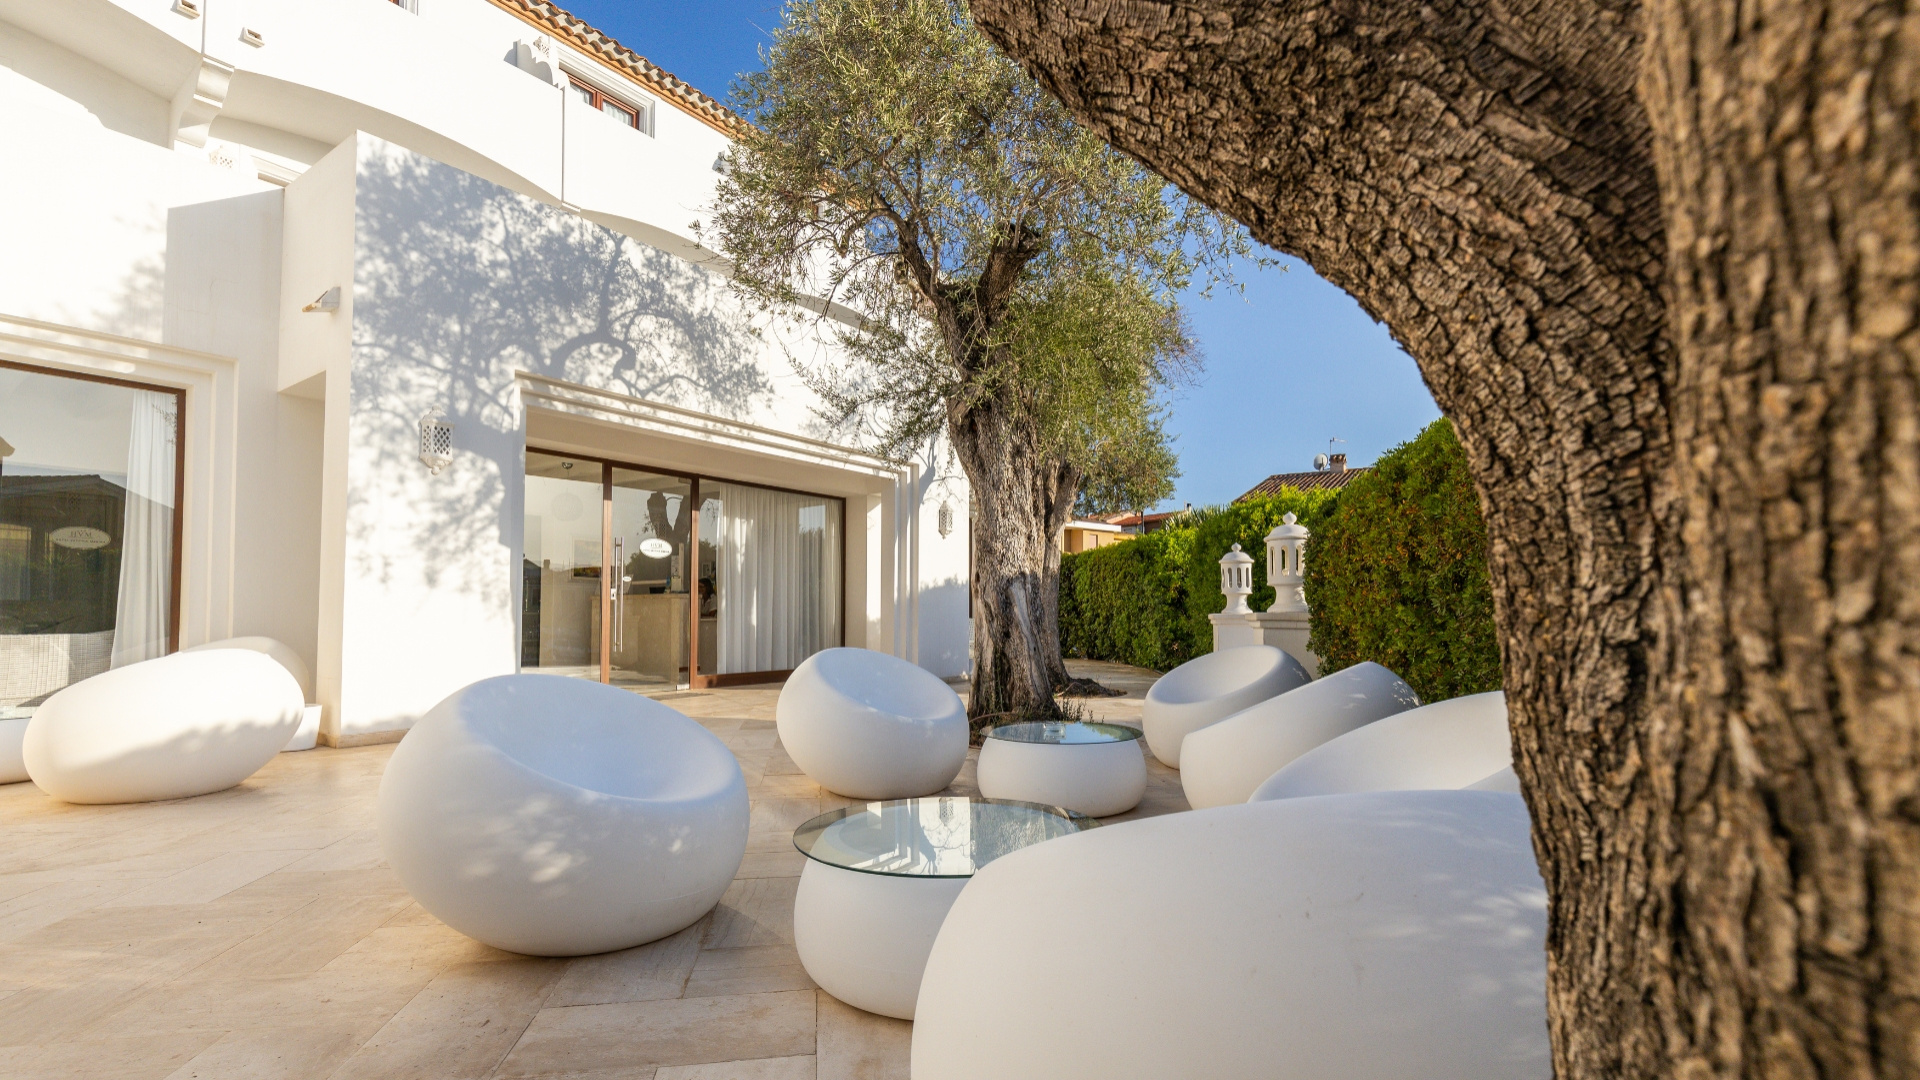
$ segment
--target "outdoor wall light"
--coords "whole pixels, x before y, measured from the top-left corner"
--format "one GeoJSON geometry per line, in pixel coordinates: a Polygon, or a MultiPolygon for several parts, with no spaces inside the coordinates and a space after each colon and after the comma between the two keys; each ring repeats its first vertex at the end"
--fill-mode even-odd
{"type": "Polygon", "coordinates": [[[949,502],[943,501],[938,510],[938,531],[942,538],[949,537],[953,530],[953,512],[949,502]]]}
{"type": "Polygon", "coordinates": [[[190,19],[199,18],[202,12],[200,3],[196,0],[175,0],[171,10],[177,14],[190,19]]]}
{"type": "Polygon", "coordinates": [[[419,427],[419,457],[431,475],[438,475],[452,460],[452,446],[453,424],[443,419],[440,410],[435,409],[421,419],[419,427]]]}
{"type": "Polygon", "coordinates": [[[243,27],[240,32],[240,40],[247,45],[258,48],[264,46],[264,38],[259,30],[249,27],[243,27]]]}
{"type": "Polygon", "coordinates": [[[336,286],[327,290],[316,299],[300,309],[303,313],[320,312],[334,312],[339,309],[341,300],[341,288],[336,286]]]}

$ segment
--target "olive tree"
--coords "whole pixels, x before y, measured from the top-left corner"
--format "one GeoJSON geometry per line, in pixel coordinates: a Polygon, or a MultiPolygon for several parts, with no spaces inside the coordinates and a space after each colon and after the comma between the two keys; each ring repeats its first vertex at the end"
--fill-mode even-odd
{"type": "Polygon", "coordinates": [[[1379,0],[972,0],[974,14],[1090,127],[1355,295],[1411,353],[1466,450],[1484,515],[1515,757],[1550,902],[1547,999],[1556,1072],[1564,1078],[1920,1076],[1920,575],[1920,18],[1909,5],[1856,0],[1546,0],[1522,4],[1379,0]]]}
{"type": "Polygon", "coordinates": [[[1065,677],[1057,636],[1057,541],[1088,472],[1165,441],[1154,415],[1155,394],[1196,360],[1175,295],[1202,273],[1210,280],[1251,246],[1243,230],[1200,207],[1072,121],[1060,105],[983,37],[956,0],[806,0],[788,6],[759,71],[741,77],[733,104],[752,124],[729,153],[711,221],[715,247],[732,263],[737,287],[772,308],[834,320],[839,360],[796,363],[836,418],[864,417],[880,451],[897,453],[943,441],[963,469],[972,489],[977,590],[973,714],[1051,712],[1054,690],[1065,677]]]}

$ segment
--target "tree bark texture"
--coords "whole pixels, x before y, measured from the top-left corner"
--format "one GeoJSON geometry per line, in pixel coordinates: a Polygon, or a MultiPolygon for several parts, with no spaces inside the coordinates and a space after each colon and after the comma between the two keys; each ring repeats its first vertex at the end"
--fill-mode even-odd
{"type": "Polygon", "coordinates": [[[948,423],[949,436],[969,480],[977,515],[973,523],[976,604],[970,715],[978,721],[1048,713],[1055,709],[1054,690],[1064,679],[1064,665],[1060,657],[1057,608],[1058,572],[1056,542],[1070,512],[1080,479],[1076,470],[1036,450],[1039,439],[1018,430],[1013,411],[990,401],[955,410],[948,423]]]}
{"type": "Polygon", "coordinates": [[[1632,921],[1664,920],[1671,975],[1646,985],[1676,1065],[1695,1075],[1909,1077],[1920,1073],[1920,578],[1920,158],[1919,154],[1920,12],[1881,2],[1738,3],[1731,0],[1648,3],[1641,88],[1664,192],[1671,282],[1669,323],[1680,359],[1671,403],[1684,521],[1684,645],[1676,691],[1649,740],[1651,801],[1671,816],[1645,873],[1665,899],[1632,921]]]}
{"type": "Polygon", "coordinates": [[[1401,3],[1397,0],[971,0],[978,22],[1097,132],[1356,296],[1410,352],[1469,452],[1485,515],[1515,753],[1550,901],[1548,1005],[1560,1076],[1920,1076],[1920,908],[1916,624],[1920,619],[1920,465],[1916,464],[1914,57],[1920,33],[1897,6],[1696,0],[1401,3]]]}

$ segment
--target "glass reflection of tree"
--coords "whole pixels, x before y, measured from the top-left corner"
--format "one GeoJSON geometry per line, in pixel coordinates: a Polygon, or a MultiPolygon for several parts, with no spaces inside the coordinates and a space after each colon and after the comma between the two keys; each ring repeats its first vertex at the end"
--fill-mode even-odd
{"type": "Polygon", "coordinates": [[[1037,807],[973,802],[971,806],[974,869],[980,868],[1000,857],[1028,846],[1079,831],[1079,825],[1065,818],[1037,807]]]}

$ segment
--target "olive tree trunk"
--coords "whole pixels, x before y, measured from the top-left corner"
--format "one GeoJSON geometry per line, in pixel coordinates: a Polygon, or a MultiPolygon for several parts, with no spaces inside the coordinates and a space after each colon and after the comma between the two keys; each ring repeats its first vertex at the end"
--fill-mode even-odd
{"type": "Polygon", "coordinates": [[[1038,439],[1018,428],[1005,411],[989,400],[950,419],[949,435],[968,478],[977,514],[973,526],[976,615],[974,621],[972,690],[968,712],[977,720],[1047,715],[1057,710],[1053,693],[1066,676],[1060,652],[1057,609],[1058,569],[1057,543],[1078,490],[1079,472],[1035,449],[1038,439]]]}
{"type": "Polygon", "coordinates": [[[1563,1078],[1920,1076],[1920,399],[1914,132],[1918,18],[1892,5],[1696,0],[1542,0],[1524,5],[1392,0],[971,0],[976,19],[1096,131],[1356,296],[1410,353],[1466,446],[1485,514],[1515,757],[1550,898],[1548,1004],[1556,1070],[1563,1078]]]}

